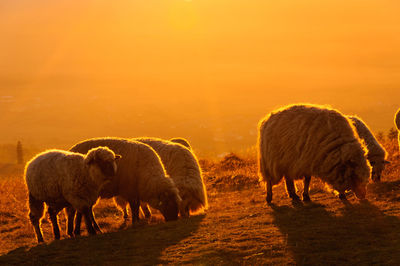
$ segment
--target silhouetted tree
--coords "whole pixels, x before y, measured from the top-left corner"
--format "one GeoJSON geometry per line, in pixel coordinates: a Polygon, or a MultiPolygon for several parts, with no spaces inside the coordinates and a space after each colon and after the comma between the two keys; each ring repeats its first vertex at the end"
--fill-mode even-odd
{"type": "Polygon", "coordinates": [[[396,129],[392,127],[389,131],[387,136],[389,140],[393,140],[397,139],[398,133],[396,129]]]}
{"type": "Polygon", "coordinates": [[[22,164],[24,163],[23,156],[23,150],[21,141],[19,141],[18,140],[16,149],[17,155],[17,164],[22,164]]]}

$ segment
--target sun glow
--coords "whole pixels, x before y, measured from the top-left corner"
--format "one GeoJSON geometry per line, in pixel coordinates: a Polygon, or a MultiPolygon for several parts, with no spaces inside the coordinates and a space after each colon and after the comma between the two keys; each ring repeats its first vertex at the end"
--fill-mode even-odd
{"type": "Polygon", "coordinates": [[[369,1],[343,0],[318,2],[309,0],[300,2],[252,0],[248,1],[216,0],[189,1],[183,0],[150,0],[142,1],[120,0],[117,4],[106,1],[59,1],[37,0],[33,5],[31,0],[4,1],[0,5],[0,80],[0,96],[12,96],[13,101],[0,104],[0,124],[13,125],[11,133],[0,132],[0,138],[5,141],[30,134],[31,139],[41,138],[44,143],[51,135],[62,141],[89,136],[93,133],[131,136],[132,132],[142,135],[158,135],[161,124],[166,137],[184,136],[194,138],[206,148],[212,143],[222,148],[254,145],[255,123],[271,109],[294,102],[309,102],[332,105],[344,112],[359,114],[374,130],[386,130],[393,125],[393,113],[398,105],[392,101],[399,98],[400,18],[397,13],[398,3],[394,1],[369,1]],[[31,125],[16,122],[22,115],[31,125]],[[90,118],[106,113],[100,122],[90,118]],[[127,127],[126,120],[133,121],[127,127]],[[227,142],[216,144],[220,139],[227,142]]]}
{"type": "Polygon", "coordinates": [[[172,27],[177,30],[183,31],[187,31],[193,29],[197,25],[198,21],[198,15],[196,11],[196,5],[191,1],[186,0],[184,1],[175,1],[170,5],[169,10],[169,20],[172,27]]]}

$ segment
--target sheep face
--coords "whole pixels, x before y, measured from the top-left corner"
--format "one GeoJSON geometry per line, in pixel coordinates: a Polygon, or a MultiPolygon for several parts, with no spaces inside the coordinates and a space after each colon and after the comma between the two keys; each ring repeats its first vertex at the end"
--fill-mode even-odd
{"type": "Polygon", "coordinates": [[[100,147],[93,150],[89,151],[87,156],[86,163],[88,166],[90,175],[95,182],[102,184],[110,182],[112,178],[116,175],[117,169],[116,160],[122,157],[119,155],[115,155],[112,151],[107,148],[100,147]]]}
{"type": "Polygon", "coordinates": [[[156,207],[156,209],[157,209],[161,212],[167,222],[168,221],[176,220],[178,219],[179,205],[179,204],[181,200],[180,197],[178,200],[176,195],[171,193],[165,192],[160,196],[159,201],[156,207]]]}
{"type": "Polygon", "coordinates": [[[381,174],[384,169],[386,164],[390,163],[390,162],[385,160],[379,159],[370,159],[370,163],[372,167],[372,181],[375,182],[380,182],[381,180],[381,174]]]}
{"type": "Polygon", "coordinates": [[[342,176],[343,174],[343,180],[348,180],[346,186],[346,190],[351,189],[355,193],[356,197],[360,199],[364,199],[366,195],[366,183],[370,176],[371,171],[369,165],[363,165],[362,163],[358,163],[354,161],[348,161],[343,167],[342,176]]]}

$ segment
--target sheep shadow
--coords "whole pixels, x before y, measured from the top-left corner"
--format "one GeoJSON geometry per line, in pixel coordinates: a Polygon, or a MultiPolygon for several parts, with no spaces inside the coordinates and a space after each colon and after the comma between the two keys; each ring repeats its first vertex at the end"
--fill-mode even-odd
{"type": "Polygon", "coordinates": [[[333,265],[369,265],[373,264],[382,265],[400,265],[400,221],[398,217],[384,214],[380,209],[369,202],[365,201],[354,205],[347,203],[340,209],[338,214],[328,211],[321,205],[314,204],[301,206],[271,206],[274,223],[285,237],[287,247],[294,257],[297,265],[318,265],[322,264],[333,265]]]}
{"type": "Polygon", "coordinates": [[[80,237],[73,239],[66,239],[49,242],[35,246],[29,249],[22,247],[16,249],[0,257],[0,264],[4,264],[11,265],[15,264],[32,265],[63,265],[67,264],[72,265],[116,265],[137,264],[144,265],[167,264],[169,260],[163,260],[161,257],[165,249],[180,242],[195,232],[206,215],[198,215],[176,221],[144,226],[122,230],[116,232],[106,233],[88,237],[80,237]]]}

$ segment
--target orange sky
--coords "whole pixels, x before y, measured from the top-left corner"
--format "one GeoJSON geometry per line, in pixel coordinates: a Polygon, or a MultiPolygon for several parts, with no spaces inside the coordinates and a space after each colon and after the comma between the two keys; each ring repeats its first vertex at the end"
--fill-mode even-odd
{"type": "Polygon", "coordinates": [[[269,111],[284,104],[299,102],[328,104],[346,113],[358,114],[375,130],[386,130],[393,126],[393,114],[400,104],[400,2],[393,0],[272,1],[260,0],[157,0],[96,1],[2,0],[0,6],[0,122],[8,128],[0,133],[3,143],[21,139],[32,143],[67,146],[86,137],[109,135],[128,136],[148,135],[166,137],[179,135],[189,138],[199,149],[220,152],[244,148],[255,143],[256,125],[258,120],[269,111]]]}

